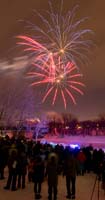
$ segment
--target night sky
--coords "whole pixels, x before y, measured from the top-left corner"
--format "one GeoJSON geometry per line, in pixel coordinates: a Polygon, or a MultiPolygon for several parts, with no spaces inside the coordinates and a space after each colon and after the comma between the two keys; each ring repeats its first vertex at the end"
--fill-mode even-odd
{"type": "MultiPolygon", "coordinates": [[[[89,17],[89,19],[84,23],[84,28],[88,28],[93,30],[94,34],[92,37],[94,44],[94,48],[92,48],[92,53],[89,58],[90,64],[79,66],[84,76],[83,80],[86,86],[84,92],[84,96],[79,95],[75,95],[77,102],[76,106],[71,103],[71,100],[68,106],[66,111],[63,107],[62,99],[58,99],[56,105],[51,107],[50,100],[40,106],[40,111],[49,111],[64,112],[68,112],[72,113],[76,116],[81,120],[86,119],[96,118],[100,114],[105,113],[105,21],[105,0],[64,0],[64,12],[69,9],[71,10],[77,3],[79,6],[76,17],[78,18],[89,17]]],[[[27,69],[27,61],[24,56],[21,50],[16,47],[16,40],[15,36],[19,34],[26,34],[26,30],[25,25],[21,20],[28,20],[38,24],[39,22],[37,17],[33,16],[33,10],[35,9],[43,13],[43,9],[48,9],[48,0],[1,0],[0,3],[0,102],[3,102],[4,94],[11,90],[15,92],[18,90],[22,90],[22,86],[24,89],[24,93],[30,90],[30,95],[34,93],[35,103],[38,104],[41,100],[40,90],[33,88],[33,89],[28,86],[30,81],[25,77],[27,69]]],[[[60,0],[53,0],[54,7],[59,7],[60,0]]],[[[28,98],[26,94],[26,96],[21,98],[28,98]]]]}

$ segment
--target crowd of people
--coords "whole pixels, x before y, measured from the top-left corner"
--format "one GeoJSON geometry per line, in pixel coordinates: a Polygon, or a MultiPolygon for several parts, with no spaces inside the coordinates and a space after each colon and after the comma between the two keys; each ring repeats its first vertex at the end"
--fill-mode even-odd
{"type": "Polygon", "coordinates": [[[13,138],[10,139],[8,137],[0,138],[0,180],[5,178],[4,170],[7,165],[8,167],[8,173],[7,182],[3,189],[8,190],[16,191],[20,188],[24,189],[26,186],[26,176],[28,176],[28,181],[34,183],[34,187],[35,199],[39,199],[43,197],[42,190],[42,184],[47,177],[48,189],[48,200],[57,200],[58,188],[58,183],[59,175],[65,176],[67,194],[66,199],[71,199],[69,198],[75,199],[76,195],[76,176],[81,175],[83,176],[86,173],[90,173],[91,171],[97,175],[99,180],[102,181],[102,186],[105,191],[105,155],[102,149],[97,150],[92,148],[91,146],[80,149],[78,148],[72,149],[68,146],[64,148],[62,145],[53,146],[49,144],[42,144],[39,142],[35,143],[34,141],[28,141],[24,139],[18,138],[17,139],[13,138]]]}

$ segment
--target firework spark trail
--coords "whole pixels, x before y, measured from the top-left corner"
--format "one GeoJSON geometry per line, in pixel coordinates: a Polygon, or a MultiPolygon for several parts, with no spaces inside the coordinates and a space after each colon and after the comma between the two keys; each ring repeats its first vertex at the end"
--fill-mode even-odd
{"type": "Polygon", "coordinates": [[[82,86],[85,86],[83,83],[75,81],[66,81],[73,84],[78,84],[82,86]]]}
{"type": "Polygon", "coordinates": [[[64,93],[64,92],[61,88],[61,93],[64,104],[65,110],[66,108],[66,99],[64,93]]]}
{"type": "Polygon", "coordinates": [[[54,87],[53,85],[47,92],[43,98],[42,102],[44,102],[53,89],[54,87]]]}
{"type": "Polygon", "coordinates": [[[81,90],[76,87],[72,85],[69,86],[72,88],[82,95],[83,95],[83,92],[81,90]]]}
{"type": "Polygon", "coordinates": [[[76,104],[76,103],[75,99],[70,91],[66,88],[65,89],[67,93],[70,97],[73,103],[76,104]]]}
{"type": "Polygon", "coordinates": [[[48,50],[42,45],[38,42],[31,38],[26,36],[17,36],[18,40],[19,39],[23,41],[17,42],[18,45],[20,45],[24,46],[24,51],[28,51],[35,52],[35,54],[33,57],[34,61],[38,62],[39,60],[42,64],[44,62],[47,54],[48,54],[48,50]],[[35,59],[34,57],[35,56],[35,59]]]}
{"type": "Polygon", "coordinates": [[[56,88],[55,91],[52,104],[53,106],[55,104],[56,96],[57,98],[58,88],[56,88]]]}
{"type": "Polygon", "coordinates": [[[49,76],[53,76],[51,75],[55,76],[55,65],[53,60],[53,56],[56,56],[56,52],[54,55],[50,52],[49,52],[47,48],[46,48],[42,45],[36,41],[31,38],[30,38],[26,36],[17,36],[17,38],[27,41],[25,42],[21,41],[16,43],[20,45],[26,46],[26,48],[24,48],[24,51],[32,51],[33,53],[33,50],[36,54],[34,59],[33,57],[33,64],[38,67],[41,68],[45,69],[44,68],[45,65],[47,67],[50,68],[49,72],[49,76]],[[39,62],[40,64],[40,65],[38,64],[39,62]]]}

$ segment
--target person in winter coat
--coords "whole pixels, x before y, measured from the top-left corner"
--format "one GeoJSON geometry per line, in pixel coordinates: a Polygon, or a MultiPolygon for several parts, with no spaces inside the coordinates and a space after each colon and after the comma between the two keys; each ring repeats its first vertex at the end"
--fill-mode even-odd
{"type": "Polygon", "coordinates": [[[85,155],[83,151],[81,149],[79,153],[78,152],[77,158],[79,165],[79,169],[80,175],[84,175],[85,169],[86,156],[85,155]]]}
{"type": "Polygon", "coordinates": [[[105,159],[102,164],[102,188],[104,191],[104,196],[105,194],[105,159]]]}
{"type": "Polygon", "coordinates": [[[34,160],[35,159],[31,158],[28,163],[28,181],[30,182],[34,180],[32,180],[33,178],[33,170],[34,164],[34,160]]]}
{"type": "Polygon", "coordinates": [[[57,156],[54,152],[53,154],[51,154],[49,159],[48,160],[46,171],[46,175],[48,176],[48,199],[51,200],[52,200],[52,192],[54,196],[54,200],[58,199],[57,198],[57,192],[58,178],[58,165],[57,156]]]}
{"type": "Polygon", "coordinates": [[[40,156],[36,157],[34,164],[33,171],[33,175],[34,187],[35,199],[40,199],[42,197],[41,194],[41,188],[44,177],[44,164],[40,156]]]}
{"type": "Polygon", "coordinates": [[[78,169],[78,163],[72,152],[69,152],[69,153],[66,158],[64,162],[63,172],[63,176],[66,176],[66,182],[67,194],[66,198],[70,198],[75,199],[76,188],[75,183],[76,185],[76,177],[78,169]]]}
{"type": "Polygon", "coordinates": [[[9,172],[7,183],[5,187],[3,188],[6,189],[10,189],[10,187],[12,191],[15,191],[16,190],[16,186],[17,172],[17,152],[16,151],[12,151],[9,158],[8,162],[8,166],[9,172]]]}
{"type": "Polygon", "coordinates": [[[17,170],[18,182],[18,186],[17,184],[18,189],[22,187],[23,190],[25,187],[25,179],[27,171],[27,164],[28,164],[26,155],[24,151],[22,151],[18,153],[17,164],[17,170]]]}

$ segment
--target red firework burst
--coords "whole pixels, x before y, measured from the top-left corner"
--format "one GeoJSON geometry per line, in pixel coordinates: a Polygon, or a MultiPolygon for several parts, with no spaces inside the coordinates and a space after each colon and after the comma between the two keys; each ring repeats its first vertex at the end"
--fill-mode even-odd
{"type": "MultiPolygon", "coordinates": [[[[33,71],[28,73],[28,76],[31,77],[35,78],[35,81],[30,85],[33,86],[37,86],[42,84],[47,86],[47,90],[42,100],[42,102],[46,102],[44,101],[52,94],[53,94],[52,101],[52,105],[54,105],[58,95],[62,96],[63,101],[65,109],[67,105],[66,96],[67,98],[67,94],[75,105],[77,103],[73,94],[73,90],[78,93],[82,95],[83,95],[83,91],[79,88],[82,86],[82,87],[86,86],[80,81],[77,79],[83,76],[81,73],[78,73],[76,65],[70,62],[68,62],[65,66],[61,61],[60,63],[60,58],[58,58],[58,62],[53,60],[54,70],[55,68],[54,73],[51,74],[51,67],[49,68],[48,66],[40,67],[40,65],[35,65],[35,71],[37,66],[39,70],[41,68],[41,69],[40,72],[33,71]]],[[[52,58],[51,61],[50,66],[52,63],[52,58]]]]}

